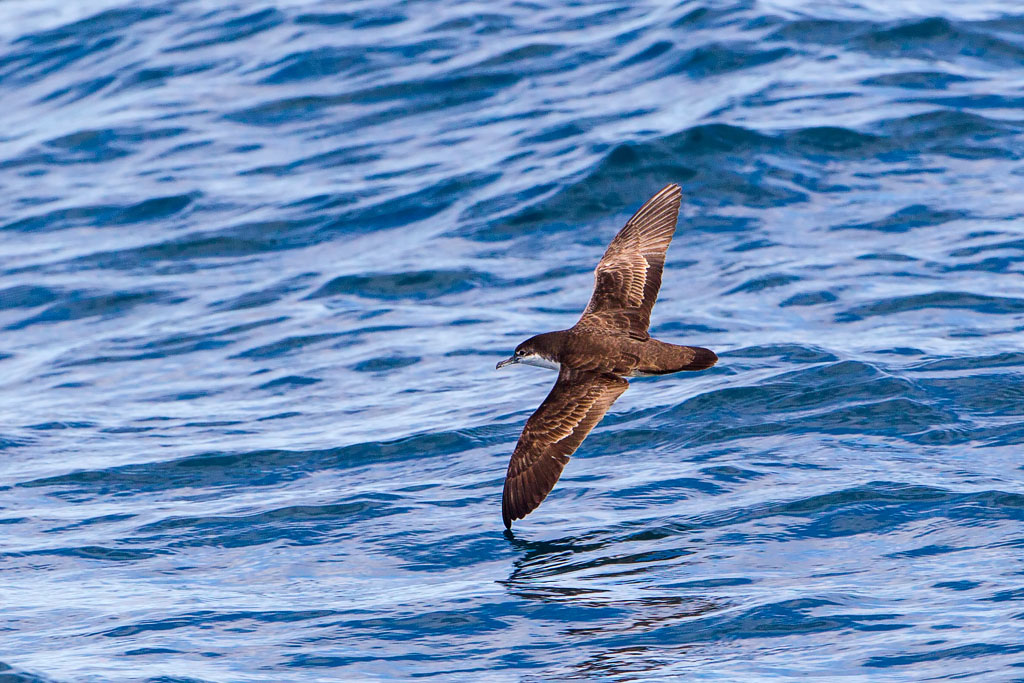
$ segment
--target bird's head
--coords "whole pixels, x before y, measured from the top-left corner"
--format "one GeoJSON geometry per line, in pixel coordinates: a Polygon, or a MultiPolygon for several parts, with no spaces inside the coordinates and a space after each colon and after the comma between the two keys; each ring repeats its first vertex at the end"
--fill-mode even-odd
{"type": "Polygon", "coordinates": [[[546,333],[531,338],[518,345],[511,357],[500,362],[496,365],[496,369],[500,369],[506,366],[514,364],[524,364],[559,370],[560,365],[555,357],[552,333],[546,333]]]}

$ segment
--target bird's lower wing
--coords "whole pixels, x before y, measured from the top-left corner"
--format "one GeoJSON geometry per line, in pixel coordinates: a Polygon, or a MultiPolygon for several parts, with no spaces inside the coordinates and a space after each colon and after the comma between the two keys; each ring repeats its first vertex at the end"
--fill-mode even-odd
{"type": "Polygon", "coordinates": [[[510,528],[512,521],[523,517],[536,508],[553,488],[568,460],[618,397],[628,388],[628,381],[611,374],[586,372],[562,369],[554,386],[545,400],[527,422],[509,463],[503,493],[502,510],[505,527],[510,528]]]}

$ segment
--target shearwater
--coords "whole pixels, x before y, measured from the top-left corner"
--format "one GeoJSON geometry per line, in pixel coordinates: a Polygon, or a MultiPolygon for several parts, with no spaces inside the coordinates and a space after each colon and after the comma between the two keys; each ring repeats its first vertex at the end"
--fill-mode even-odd
{"type": "Polygon", "coordinates": [[[595,270],[595,286],[590,300],[579,321],[571,329],[539,334],[518,345],[513,356],[497,364],[496,369],[518,363],[558,370],[558,378],[550,393],[526,423],[509,463],[503,491],[502,516],[506,528],[538,507],[553,488],[570,457],[629,384],[623,377],[650,376],[705,369],[717,363],[717,354],[705,348],[675,345],[650,338],[648,331],[651,311],[659,292],[666,252],[675,231],[681,197],[681,187],[670,183],[645,203],[632,217],[612,241],[595,270]]]}

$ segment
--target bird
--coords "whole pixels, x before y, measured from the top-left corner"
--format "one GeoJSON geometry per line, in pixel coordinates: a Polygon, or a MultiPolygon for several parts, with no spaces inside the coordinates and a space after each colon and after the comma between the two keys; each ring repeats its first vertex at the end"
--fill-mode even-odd
{"type": "Polygon", "coordinates": [[[593,293],[578,322],[570,329],[538,334],[517,345],[512,356],[496,364],[496,370],[516,363],[558,370],[558,378],[545,400],[526,422],[509,462],[502,495],[502,517],[506,529],[536,509],[552,490],[573,453],[629,385],[625,377],[651,376],[707,369],[719,360],[714,351],[701,347],[677,345],[653,339],[648,332],[651,312],[659,293],[667,250],[675,231],[682,194],[679,184],[668,184],[642,205],[613,239],[595,269],[593,293]]]}

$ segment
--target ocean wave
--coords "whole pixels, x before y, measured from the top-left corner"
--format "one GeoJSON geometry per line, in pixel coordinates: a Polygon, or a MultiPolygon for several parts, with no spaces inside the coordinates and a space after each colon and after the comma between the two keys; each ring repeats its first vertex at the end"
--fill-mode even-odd
{"type": "Polygon", "coordinates": [[[6,185],[0,199],[1,525],[4,531],[5,651],[0,680],[194,680],[670,678],[766,679],[990,676],[1019,665],[1019,578],[1011,572],[1021,541],[1022,272],[1020,79],[1024,18],[1010,3],[929,7],[728,3],[472,5],[143,2],[65,3],[6,3],[0,34],[0,164],[6,185]],[[522,427],[555,377],[527,367],[494,375],[494,363],[532,333],[572,326],[590,296],[594,266],[614,234],[645,199],[669,182],[681,183],[684,198],[651,330],[658,339],[713,348],[721,360],[709,371],[635,380],[577,452],[543,507],[503,536],[499,510],[503,474],[522,427]]]}

